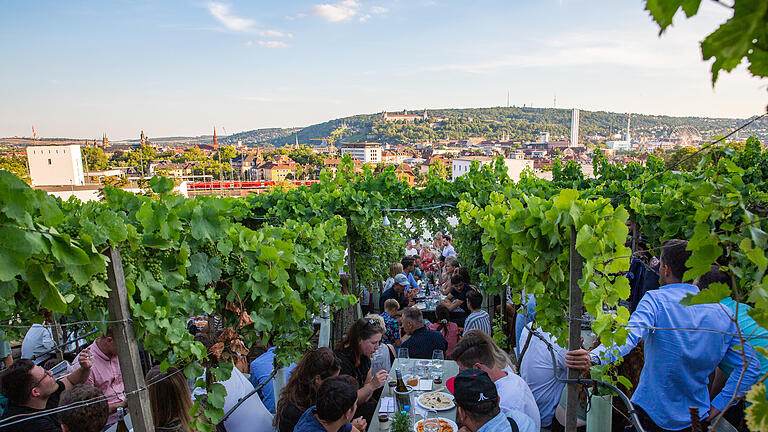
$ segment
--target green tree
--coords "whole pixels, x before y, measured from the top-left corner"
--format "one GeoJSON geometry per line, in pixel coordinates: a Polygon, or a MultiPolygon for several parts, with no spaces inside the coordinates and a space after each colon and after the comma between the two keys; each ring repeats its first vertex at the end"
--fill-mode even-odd
{"type": "Polygon", "coordinates": [[[109,160],[101,147],[83,147],[81,150],[82,158],[84,167],[88,167],[89,170],[103,170],[109,168],[109,160]]]}
{"type": "Polygon", "coordinates": [[[448,170],[445,165],[440,159],[434,161],[430,164],[429,168],[428,177],[434,177],[439,178],[444,180],[448,178],[449,176],[448,170]]]}
{"type": "Polygon", "coordinates": [[[191,147],[184,150],[183,154],[178,156],[173,159],[175,162],[179,162],[200,161],[206,160],[209,158],[199,148],[195,147],[191,147]]]}
{"type": "Polygon", "coordinates": [[[236,157],[238,154],[237,150],[231,146],[226,146],[218,149],[216,158],[225,161],[236,157]]]}
{"type": "MultiPolygon", "coordinates": [[[[715,59],[711,67],[712,83],[715,84],[721,70],[730,72],[746,58],[749,70],[755,77],[768,77],[768,0],[734,0],[730,2],[717,1],[721,6],[730,8],[733,12],[730,18],[720,25],[718,29],[707,36],[701,43],[701,51],[704,61],[715,59]]],[[[672,23],[674,17],[681,8],[689,19],[697,14],[702,0],[646,0],[646,9],[659,26],[661,35],[672,23]]]]}
{"type": "Polygon", "coordinates": [[[683,171],[694,171],[703,157],[703,154],[693,147],[681,147],[670,155],[665,162],[667,169],[683,171]]]}
{"type": "Polygon", "coordinates": [[[10,155],[0,155],[0,170],[6,170],[16,175],[29,184],[29,173],[27,167],[27,158],[24,156],[17,156],[12,154],[10,155]]]}

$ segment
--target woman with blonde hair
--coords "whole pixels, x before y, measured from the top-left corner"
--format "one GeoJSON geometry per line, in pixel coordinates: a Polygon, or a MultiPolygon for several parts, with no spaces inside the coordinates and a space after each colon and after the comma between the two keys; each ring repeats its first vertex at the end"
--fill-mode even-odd
{"type": "Polygon", "coordinates": [[[189,425],[192,421],[190,411],[193,405],[191,394],[184,375],[178,368],[170,367],[164,374],[159,367],[155,366],[149,370],[145,378],[147,384],[155,430],[161,432],[190,432],[189,425]]]}
{"type": "Polygon", "coordinates": [[[399,274],[403,274],[403,265],[399,262],[391,263],[389,271],[390,277],[386,281],[383,290],[384,291],[392,287],[395,282],[394,278],[399,274]]]}

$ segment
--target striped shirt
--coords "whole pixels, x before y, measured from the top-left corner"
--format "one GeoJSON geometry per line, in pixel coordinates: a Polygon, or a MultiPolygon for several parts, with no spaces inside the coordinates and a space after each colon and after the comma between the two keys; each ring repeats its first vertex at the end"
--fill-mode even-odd
{"type": "Polygon", "coordinates": [[[473,312],[466,318],[464,326],[464,331],[462,336],[466,334],[470,329],[479,329],[483,331],[491,337],[491,327],[489,314],[484,310],[479,310],[473,312]]]}

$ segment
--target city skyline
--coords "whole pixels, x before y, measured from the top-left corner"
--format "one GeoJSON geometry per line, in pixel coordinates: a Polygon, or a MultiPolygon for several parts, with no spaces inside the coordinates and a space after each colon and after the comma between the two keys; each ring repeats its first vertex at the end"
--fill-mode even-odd
{"type": "Polygon", "coordinates": [[[765,111],[765,83],[748,75],[743,66],[722,76],[713,90],[707,62],[702,62],[698,42],[725,20],[727,9],[704,2],[700,14],[688,21],[679,13],[673,26],[659,39],[658,29],[639,3],[623,4],[607,1],[567,0],[534,2],[491,0],[470,4],[414,0],[263,2],[259,3],[212,1],[78,3],[38,2],[5,4],[0,19],[0,53],[8,63],[1,71],[0,136],[32,136],[32,125],[40,135],[91,138],[106,132],[111,139],[135,138],[141,129],[149,136],[209,135],[215,125],[222,134],[269,127],[304,126],[358,113],[506,105],[508,91],[512,106],[552,107],[556,98],[558,108],[712,117],[748,117],[765,111]]]}

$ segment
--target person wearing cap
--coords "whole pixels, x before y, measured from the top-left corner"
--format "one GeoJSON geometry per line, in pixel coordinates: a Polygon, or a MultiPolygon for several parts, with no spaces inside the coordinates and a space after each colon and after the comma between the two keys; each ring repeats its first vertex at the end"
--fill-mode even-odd
{"type": "Polygon", "coordinates": [[[404,274],[397,274],[394,278],[394,282],[393,286],[382,293],[379,300],[379,307],[381,311],[385,310],[384,303],[389,299],[395,299],[401,307],[399,308],[404,308],[414,304],[413,297],[405,293],[406,289],[409,285],[409,282],[407,278],[404,274]]]}
{"type": "Polygon", "coordinates": [[[496,387],[500,398],[500,405],[504,408],[520,411],[530,418],[534,424],[537,431],[541,423],[539,409],[533,394],[524,380],[509,368],[507,356],[503,352],[486,333],[477,329],[473,329],[465,334],[451,354],[452,358],[457,362],[460,371],[468,369],[480,369],[487,373],[496,387]]]}
{"type": "Polygon", "coordinates": [[[446,384],[447,389],[454,395],[454,401],[457,406],[457,420],[460,426],[459,432],[535,432],[539,430],[531,419],[522,412],[513,409],[499,408],[499,398],[496,387],[486,372],[478,369],[466,369],[453,378],[449,379],[446,384]]]}

